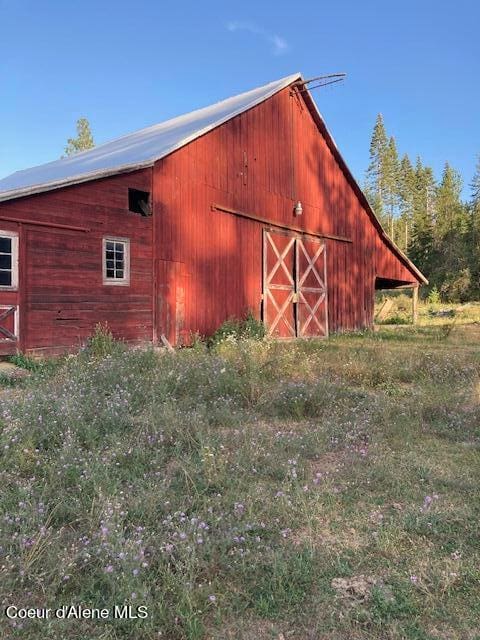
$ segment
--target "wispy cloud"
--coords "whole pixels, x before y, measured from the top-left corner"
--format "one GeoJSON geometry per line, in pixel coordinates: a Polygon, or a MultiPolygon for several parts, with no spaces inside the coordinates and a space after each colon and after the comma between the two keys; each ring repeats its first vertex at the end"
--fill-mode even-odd
{"type": "Polygon", "coordinates": [[[255,24],[247,22],[232,21],[227,24],[227,29],[232,32],[239,31],[246,31],[262,38],[272,46],[272,53],[275,55],[281,55],[287,52],[290,47],[287,41],[281,36],[277,34],[269,32],[269,31],[255,24]]]}

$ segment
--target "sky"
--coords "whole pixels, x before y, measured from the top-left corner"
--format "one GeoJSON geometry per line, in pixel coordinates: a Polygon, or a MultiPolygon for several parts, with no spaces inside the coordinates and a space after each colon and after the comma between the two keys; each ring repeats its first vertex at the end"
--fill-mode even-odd
{"type": "Polygon", "coordinates": [[[408,153],[413,162],[418,154],[440,176],[446,160],[462,174],[465,185],[463,194],[466,199],[480,149],[480,37],[480,4],[474,0],[420,0],[384,1],[369,0],[221,1],[85,0],[81,2],[44,0],[0,0],[0,178],[17,170],[57,159],[63,153],[67,138],[75,134],[75,121],[82,116],[88,117],[97,144],[250,89],[300,70],[306,78],[326,73],[346,72],[346,81],[313,91],[314,98],[344,157],[358,181],[363,184],[372,129],[378,112],[383,114],[388,134],[395,137],[400,154],[408,153]]]}

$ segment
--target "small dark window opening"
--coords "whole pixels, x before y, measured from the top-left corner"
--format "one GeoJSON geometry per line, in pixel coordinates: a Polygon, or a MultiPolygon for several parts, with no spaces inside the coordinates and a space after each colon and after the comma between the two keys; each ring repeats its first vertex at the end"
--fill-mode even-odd
{"type": "Polygon", "coordinates": [[[151,216],[152,214],[150,202],[150,193],[148,192],[138,190],[129,188],[128,190],[129,208],[130,212],[139,213],[143,216],[151,216]]]}

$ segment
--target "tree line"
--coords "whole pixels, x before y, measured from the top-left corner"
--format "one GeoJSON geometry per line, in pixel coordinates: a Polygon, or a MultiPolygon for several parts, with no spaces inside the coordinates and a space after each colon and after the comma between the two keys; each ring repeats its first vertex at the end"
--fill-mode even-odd
{"type": "Polygon", "coordinates": [[[418,155],[414,165],[407,154],[400,158],[394,137],[387,134],[382,116],[379,113],[373,130],[370,147],[370,159],[364,187],[368,199],[387,233],[427,277],[430,283],[427,292],[433,290],[433,296],[439,295],[443,301],[461,302],[480,298],[480,156],[471,185],[471,198],[466,202],[462,201],[462,177],[447,161],[441,177],[437,182],[432,168],[424,164],[418,155]]]}

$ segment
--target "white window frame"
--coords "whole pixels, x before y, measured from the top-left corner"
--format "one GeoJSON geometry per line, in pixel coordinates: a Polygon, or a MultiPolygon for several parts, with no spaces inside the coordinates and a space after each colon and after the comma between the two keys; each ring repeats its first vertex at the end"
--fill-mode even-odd
{"type": "Polygon", "coordinates": [[[0,285],[0,291],[18,291],[18,259],[19,253],[18,249],[19,245],[18,233],[16,232],[4,230],[0,230],[0,237],[6,237],[11,239],[12,253],[12,264],[11,268],[12,280],[11,285],[0,285]]]}
{"type": "Polygon", "coordinates": [[[102,267],[103,285],[122,286],[128,286],[130,283],[130,239],[122,237],[107,236],[103,238],[102,245],[102,267]],[[107,272],[106,243],[111,242],[120,243],[124,245],[124,274],[123,278],[115,278],[107,277],[107,272]]]}

